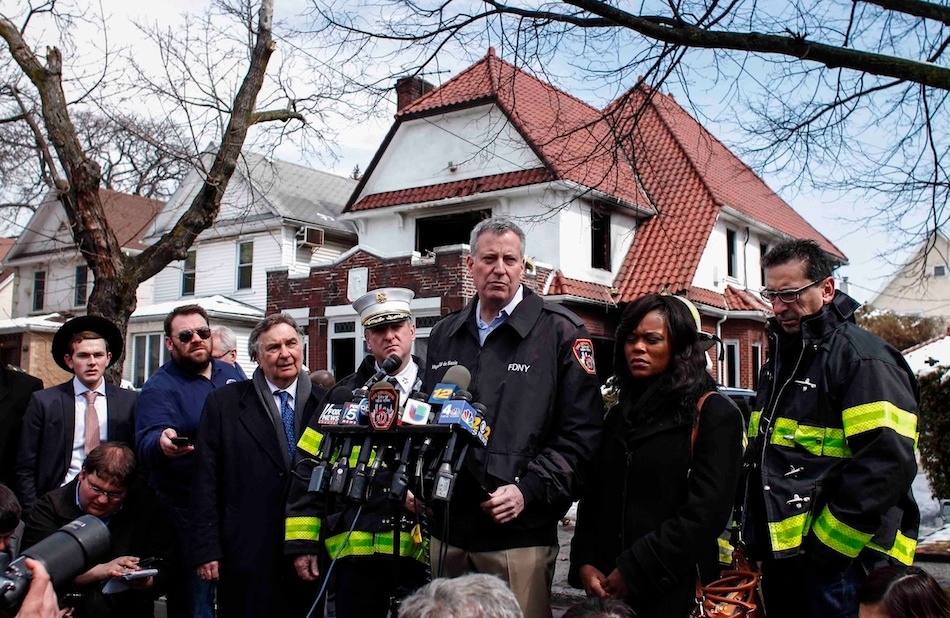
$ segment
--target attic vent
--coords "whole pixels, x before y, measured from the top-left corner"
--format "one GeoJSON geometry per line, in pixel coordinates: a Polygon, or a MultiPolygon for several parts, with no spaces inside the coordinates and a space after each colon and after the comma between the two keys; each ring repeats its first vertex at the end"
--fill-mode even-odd
{"type": "Polygon", "coordinates": [[[308,227],[304,227],[300,228],[296,235],[297,246],[314,248],[323,246],[324,242],[324,230],[320,228],[308,227]]]}

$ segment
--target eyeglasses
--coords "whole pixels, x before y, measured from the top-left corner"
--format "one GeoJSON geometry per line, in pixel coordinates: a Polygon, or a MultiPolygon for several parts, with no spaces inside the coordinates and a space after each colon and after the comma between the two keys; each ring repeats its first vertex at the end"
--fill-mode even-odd
{"type": "Polygon", "coordinates": [[[181,343],[187,343],[191,341],[195,333],[197,333],[201,340],[208,340],[211,336],[211,329],[208,327],[202,327],[195,330],[190,329],[181,331],[178,333],[177,337],[181,343]]]}
{"type": "Polygon", "coordinates": [[[764,287],[759,293],[762,298],[768,303],[772,303],[777,299],[787,304],[796,302],[804,291],[821,283],[824,279],[819,279],[805,285],[797,289],[791,290],[772,290],[764,287]]]}
{"type": "Polygon", "coordinates": [[[99,496],[103,496],[110,502],[118,501],[124,498],[127,492],[126,491],[118,492],[109,492],[95,485],[89,481],[87,476],[84,480],[91,491],[99,496]]]}
{"type": "Polygon", "coordinates": [[[236,350],[232,349],[231,349],[226,351],[219,355],[214,356],[215,359],[219,359],[219,360],[230,354],[232,352],[236,350]]]}

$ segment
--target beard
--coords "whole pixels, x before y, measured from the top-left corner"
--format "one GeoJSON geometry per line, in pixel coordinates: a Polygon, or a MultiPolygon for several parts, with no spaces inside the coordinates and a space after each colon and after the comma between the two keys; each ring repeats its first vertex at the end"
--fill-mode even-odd
{"type": "Polygon", "coordinates": [[[179,366],[182,370],[188,373],[197,374],[202,373],[211,363],[212,356],[209,351],[203,361],[195,360],[192,356],[177,355],[173,355],[173,359],[179,366]]]}

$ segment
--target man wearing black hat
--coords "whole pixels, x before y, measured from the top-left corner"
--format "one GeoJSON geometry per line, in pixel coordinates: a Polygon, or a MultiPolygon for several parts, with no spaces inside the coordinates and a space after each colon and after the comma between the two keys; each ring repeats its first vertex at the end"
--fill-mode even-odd
{"type": "Polygon", "coordinates": [[[34,393],[25,414],[16,469],[17,491],[25,514],[31,512],[38,497],[70,481],[78,475],[86,455],[103,441],[118,441],[132,445],[134,437],[134,416],[137,393],[104,382],[104,371],[121,357],[124,342],[119,330],[111,321],[99,316],[81,316],[66,322],[53,337],[52,350],[54,361],[65,370],[75,374],[72,380],[34,393]]]}

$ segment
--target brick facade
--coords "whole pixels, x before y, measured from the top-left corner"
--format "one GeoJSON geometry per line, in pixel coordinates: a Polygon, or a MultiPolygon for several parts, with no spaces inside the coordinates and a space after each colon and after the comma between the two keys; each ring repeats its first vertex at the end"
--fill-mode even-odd
{"type": "MultiPolygon", "coordinates": [[[[327,367],[327,331],[326,308],[350,304],[347,294],[349,270],[365,267],[368,271],[367,291],[384,287],[403,287],[413,290],[417,298],[440,298],[440,314],[444,315],[462,308],[475,296],[474,284],[465,265],[468,247],[455,246],[437,249],[434,259],[415,262],[409,257],[385,259],[361,249],[340,262],[323,267],[312,268],[308,278],[290,278],[286,270],[269,271],[267,277],[267,313],[289,308],[309,307],[311,319],[306,328],[310,339],[308,366],[314,368],[327,367]]],[[[609,374],[614,349],[613,340],[621,308],[581,304],[565,305],[583,319],[593,339],[599,376],[603,382],[609,374]]],[[[766,344],[763,325],[753,320],[730,319],[722,324],[722,338],[738,340],[740,347],[740,387],[753,387],[752,343],[757,341],[762,343],[762,362],[765,354],[766,344]]],[[[536,274],[524,276],[524,283],[537,293],[541,290],[551,273],[550,269],[538,268],[536,274]]],[[[715,318],[704,315],[703,328],[708,332],[716,332],[715,318]]],[[[713,358],[713,373],[718,376],[718,358],[713,358]]]]}
{"type": "MultiPolygon", "coordinates": [[[[440,314],[444,315],[462,308],[475,296],[474,284],[466,266],[467,247],[456,246],[437,249],[434,259],[414,263],[411,257],[385,259],[361,249],[340,262],[323,267],[312,268],[308,278],[290,278],[287,270],[271,270],[267,276],[267,314],[289,308],[309,307],[311,319],[306,329],[310,339],[308,367],[318,368],[327,366],[327,321],[319,319],[326,315],[326,308],[351,304],[347,297],[348,273],[355,268],[367,268],[368,274],[367,290],[388,287],[401,287],[413,290],[417,298],[440,298],[440,314]]],[[[593,337],[611,339],[614,327],[608,321],[609,314],[604,307],[599,309],[586,306],[569,306],[587,323],[593,337]]],[[[535,274],[525,276],[523,282],[535,292],[540,292],[551,273],[550,269],[538,268],[535,274]]]]}

